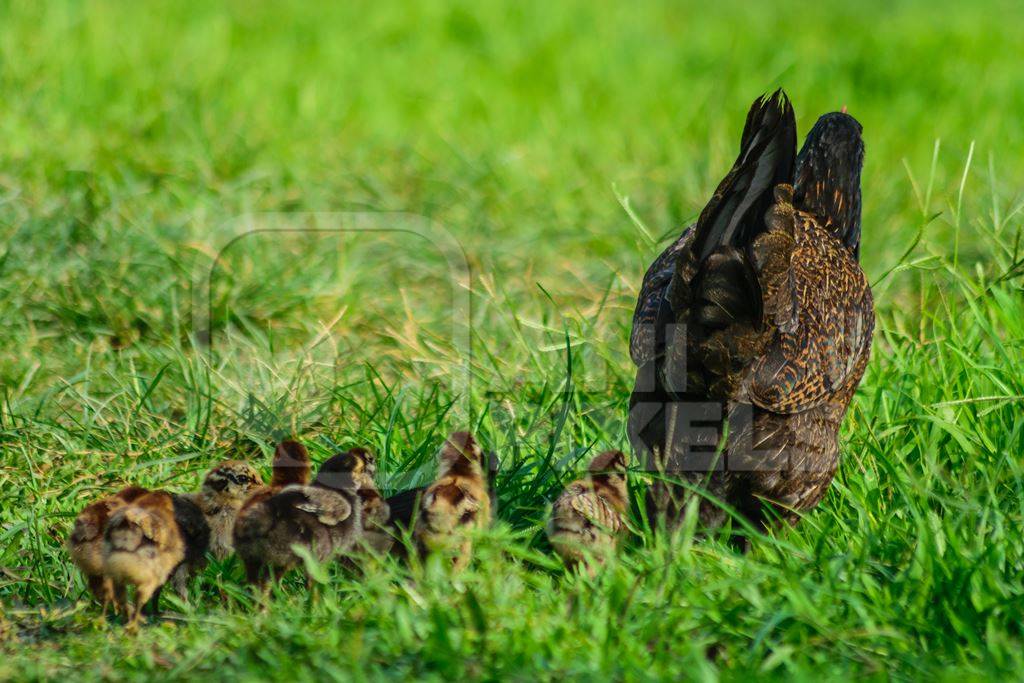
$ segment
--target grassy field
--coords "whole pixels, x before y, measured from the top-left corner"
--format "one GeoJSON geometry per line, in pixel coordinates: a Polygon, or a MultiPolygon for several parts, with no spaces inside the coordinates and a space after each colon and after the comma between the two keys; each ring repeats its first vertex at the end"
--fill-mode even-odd
{"type": "Polygon", "coordinates": [[[787,678],[1003,679],[1024,676],[1024,191],[1024,85],[1020,3],[849,2],[717,3],[468,2],[380,3],[149,3],[0,1],[0,678],[398,678],[787,678]],[[640,277],[652,257],[695,216],[734,157],[746,108],[755,95],[784,85],[794,102],[802,136],[820,114],[847,105],[865,128],[863,262],[879,309],[872,362],[844,426],[842,467],[824,503],[801,523],[738,555],[723,538],[638,539],[598,580],[566,574],[551,558],[539,528],[546,502],[597,448],[626,447],[625,414],[633,373],[625,345],[640,277]],[[358,581],[331,567],[314,598],[297,580],[286,582],[269,611],[257,611],[233,561],[209,566],[185,603],[165,598],[170,618],[131,637],[100,619],[62,545],[77,509],[125,481],[186,491],[244,438],[300,434],[319,461],[342,445],[367,444],[379,453],[386,490],[422,481],[446,431],[470,425],[502,459],[499,524],[483,540],[474,566],[454,580],[432,567],[383,566],[358,581]]]}

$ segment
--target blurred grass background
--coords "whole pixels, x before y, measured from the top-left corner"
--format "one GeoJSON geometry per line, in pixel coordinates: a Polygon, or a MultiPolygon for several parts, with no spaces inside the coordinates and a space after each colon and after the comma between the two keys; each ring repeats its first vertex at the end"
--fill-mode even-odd
{"type": "Polygon", "coordinates": [[[0,677],[259,676],[282,666],[327,676],[578,676],[731,678],[756,673],[778,676],[983,677],[1020,672],[1024,498],[1022,227],[1024,132],[1020,3],[751,3],[422,2],[414,4],[0,2],[0,601],[0,677]],[[625,447],[624,418],[632,372],[625,345],[637,288],[649,260],[699,212],[733,157],[750,100],[781,85],[794,101],[802,136],[821,113],[846,105],[866,129],[863,262],[880,309],[873,360],[844,430],[845,463],[827,500],[799,526],[739,557],[717,539],[671,544],[644,537],[599,581],[562,575],[547,558],[538,525],[545,503],[596,448],[625,447]],[[96,620],[61,545],[78,508],[122,481],[187,489],[243,438],[301,433],[319,458],[356,441],[379,451],[386,488],[423,476],[445,431],[470,424],[503,457],[501,522],[474,569],[458,580],[390,567],[360,582],[336,573],[316,605],[294,585],[269,613],[253,615],[233,564],[211,567],[175,620],[127,641],[96,620]],[[459,245],[470,272],[469,316],[449,303],[467,288],[428,241],[396,233],[336,233],[358,212],[372,228],[403,227],[402,212],[438,227],[459,245]],[[195,339],[193,302],[210,300],[212,344],[195,339]],[[469,395],[454,394],[449,379],[467,364],[474,380],[469,395]],[[220,252],[249,226],[289,230],[245,236],[220,252]],[[199,285],[217,261],[208,298],[199,285]]]}

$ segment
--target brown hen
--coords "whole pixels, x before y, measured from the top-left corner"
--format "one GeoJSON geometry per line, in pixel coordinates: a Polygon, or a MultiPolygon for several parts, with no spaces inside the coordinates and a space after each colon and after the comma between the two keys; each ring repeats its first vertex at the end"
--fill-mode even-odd
{"type": "Polygon", "coordinates": [[[858,262],[860,236],[862,143],[860,123],[845,113],[826,114],[813,128],[796,158],[794,113],[784,92],[754,102],[744,129],[739,158],[693,226],[658,257],[645,276],[634,319],[629,351],[638,368],[629,417],[630,441],[656,474],[646,502],[651,521],[673,527],[681,521],[688,498],[699,491],[699,519],[705,527],[718,527],[727,517],[720,500],[734,507],[757,526],[776,514],[790,521],[822,500],[839,462],[838,429],[867,364],[874,321],[872,294],[858,262]]]}

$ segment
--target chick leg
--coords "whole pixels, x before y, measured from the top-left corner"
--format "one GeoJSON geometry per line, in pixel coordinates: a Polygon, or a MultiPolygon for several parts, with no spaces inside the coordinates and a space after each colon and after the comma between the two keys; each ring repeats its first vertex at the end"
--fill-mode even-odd
{"type": "Polygon", "coordinates": [[[471,559],[472,551],[472,541],[464,541],[458,547],[456,556],[452,559],[452,566],[455,571],[461,571],[468,565],[471,559]]]}
{"type": "Polygon", "coordinates": [[[176,569],[172,575],[171,580],[172,585],[175,591],[184,602],[188,595],[188,582],[189,568],[183,563],[176,569]]]}
{"type": "Polygon", "coordinates": [[[246,559],[244,562],[247,583],[256,589],[257,598],[261,604],[261,610],[265,611],[268,609],[271,585],[267,577],[269,570],[259,562],[246,559]]]}
{"type": "Polygon", "coordinates": [[[113,596],[112,582],[110,580],[98,575],[87,577],[87,584],[90,591],[94,597],[101,605],[101,614],[105,617],[108,606],[112,600],[113,596]]]}
{"type": "Polygon", "coordinates": [[[123,613],[127,613],[126,587],[122,584],[112,582],[112,596],[113,612],[115,615],[119,615],[123,613]]]}
{"type": "Polygon", "coordinates": [[[145,607],[150,604],[151,611],[157,611],[162,584],[155,582],[148,582],[137,586],[136,591],[134,611],[128,625],[133,630],[137,629],[142,614],[145,607]]]}
{"type": "Polygon", "coordinates": [[[596,578],[597,574],[597,570],[594,558],[581,555],[577,558],[574,558],[567,562],[567,566],[572,572],[585,575],[592,580],[596,578]]]}
{"type": "Polygon", "coordinates": [[[247,559],[244,562],[244,567],[246,575],[246,582],[252,585],[262,586],[265,582],[265,578],[262,565],[258,562],[247,559]]]}
{"type": "Polygon", "coordinates": [[[157,618],[160,616],[160,610],[159,603],[163,585],[158,585],[152,591],[152,596],[144,606],[150,617],[157,618]]]}
{"type": "Polygon", "coordinates": [[[314,580],[307,572],[305,578],[306,589],[309,595],[310,604],[315,605],[319,604],[320,600],[320,584],[314,580]]]}

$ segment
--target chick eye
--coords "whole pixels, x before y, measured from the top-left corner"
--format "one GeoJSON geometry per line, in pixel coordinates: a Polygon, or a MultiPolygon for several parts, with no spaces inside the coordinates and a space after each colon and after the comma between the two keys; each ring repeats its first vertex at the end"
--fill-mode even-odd
{"type": "Polygon", "coordinates": [[[476,515],[475,511],[469,511],[465,513],[460,517],[460,524],[467,524],[473,521],[476,515]]]}

